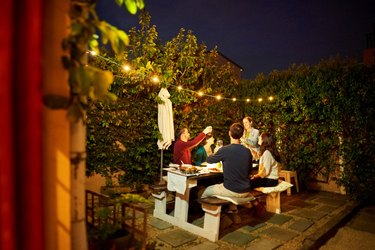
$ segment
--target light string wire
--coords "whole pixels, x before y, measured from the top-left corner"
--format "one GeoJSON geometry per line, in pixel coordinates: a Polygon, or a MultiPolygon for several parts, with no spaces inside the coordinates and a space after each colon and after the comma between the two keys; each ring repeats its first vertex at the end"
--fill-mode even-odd
{"type": "MultiPolygon", "coordinates": [[[[234,97],[232,98],[224,97],[220,95],[214,95],[206,94],[201,91],[197,91],[185,88],[181,87],[183,86],[176,85],[169,83],[164,83],[168,86],[171,86],[176,88],[179,91],[184,91],[192,93],[201,97],[203,96],[217,99],[218,100],[230,100],[234,102],[239,101],[243,101],[248,102],[255,101],[255,100],[260,103],[264,100],[262,97],[256,98],[251,99],[251,98],[238,99],[234,97]]],[[[130,67],[127,65],[122,65],[119,63],[111,59],[101,55],[93,51],[87,51],[91,56],[100,58],[111,63],[116,65],[126,71],[130,71],[130,67]]],[[[151,80],[155,83],[159,83],[159,81],[160,81],[156,75],[153,75],[151,80]]],[[[266,100],[272,101],[276,98],[273,96],[269,96],[266,100]]],[[[120,75],[114,75],[114,77],[119,78],[128,78],[128,77],[120,75]]]]}

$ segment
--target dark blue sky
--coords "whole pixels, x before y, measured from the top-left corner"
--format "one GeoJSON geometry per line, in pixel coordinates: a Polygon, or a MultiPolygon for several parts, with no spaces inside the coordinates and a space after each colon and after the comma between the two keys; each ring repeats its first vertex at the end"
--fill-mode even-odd
{"type": "MultiPolygon", "coordinates": [[[[275,69],[280,70],[287,69],[291,64],[298,63],[316,64],[322,59],[337,55],[345,57],[355,57],[361,59],[366,45],[366,34],[372,32],[375,21],[375,0],[238,0],[234,1],[226,0],[145,0],[147,10],[151,16],[151,24],[156,25],[160,40],[165,42],[176,36],[180,28],[193,31],[199,42],[207,45],[208,49],[212,49],[216,45],[220,52],[244,68],[243,79],[253,78],[259,73],[267,74],[275,69]]],[[[115,4],[115,0],[98,0],[97,9],[99,16],[114,25],[127,31],[138,22],[138,18],[121,9],[115,4]]]]}

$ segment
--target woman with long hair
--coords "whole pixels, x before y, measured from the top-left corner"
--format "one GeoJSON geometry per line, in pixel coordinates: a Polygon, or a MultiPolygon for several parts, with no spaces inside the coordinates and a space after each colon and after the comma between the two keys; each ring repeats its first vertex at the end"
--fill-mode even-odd
{"type": "Polygon", "coordinates": [[[259,141],[260,149],[259,154],[260,156],[258,173],[250,178],[250,185],[252,189],[258,187],[272,187],[278,185],[279,173],[279,169],[280,155],[276,148],[276,144],[271,134],[264,131],[259,137],[259,141]]]}

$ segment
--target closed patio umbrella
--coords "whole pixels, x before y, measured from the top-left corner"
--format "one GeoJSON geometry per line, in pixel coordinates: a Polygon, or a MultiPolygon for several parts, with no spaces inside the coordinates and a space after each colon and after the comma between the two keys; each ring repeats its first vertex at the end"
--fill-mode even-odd
{"type": "Polygon", "coordinates": [[[168,149],[169,147],[175,139],[174,134],[174,127],[173,118],[172,103],[169,99],[170,95],[166,88],[161,88],[161,89],[158,95],[163,102],[158,104],[158,127],[161,134],[162,138],[157,141],[158,148],[161,150],[161,155],[160,178],[160,182],[162,182],[163,157],[163,150],[168,149]]]}

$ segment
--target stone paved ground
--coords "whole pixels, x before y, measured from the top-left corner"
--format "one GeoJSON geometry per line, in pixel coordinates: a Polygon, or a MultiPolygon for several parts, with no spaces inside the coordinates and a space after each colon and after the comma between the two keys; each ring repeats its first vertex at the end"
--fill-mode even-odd
{"type": "MultiPolygon", "coordinates": [[[[153,217],[151,212],[149,218],[148,235],[148,242],[156,249],[202,249],[206,250],[217,249],[258,249],[262,250],[271,249],[301,249],[305,238],[318,231],[331,220],[339,215],[348,207],[353,206],[353,202],[349,200],[347,196],[324,192],[312,192],[292,193],[292,196],[287,196],[285,191],[281,196],[281,214],[266,213],[263,217],[256,217],[253,210],[248,208],[239,208],[239,214],[241,217],[241,223],[237,224],[233,223],[233,218],[231,214],[223,214],[221,221],[220,240],[214,243],[197,235],[192,234],[153,217]]],[[[192,209],[194,216],[188,218],[198,225],[202,223],[202,218],[199,218],[200,214],[199,209],[192,209]]]]}

